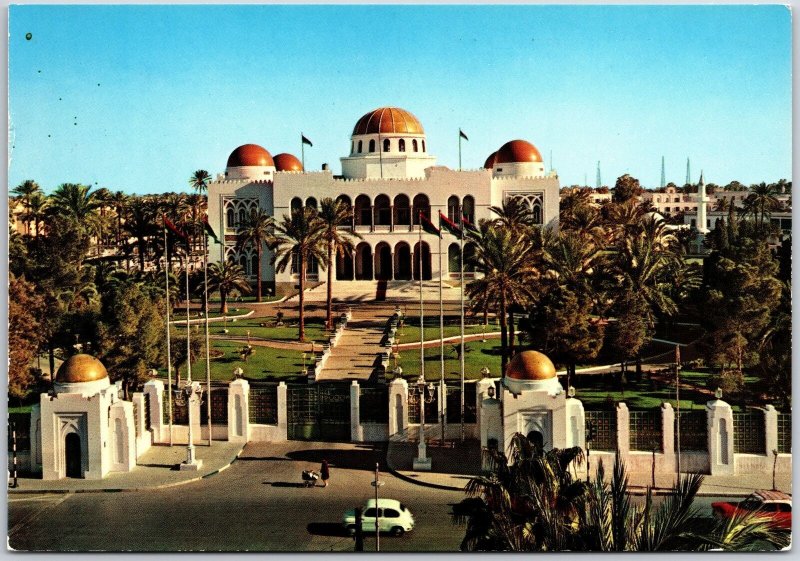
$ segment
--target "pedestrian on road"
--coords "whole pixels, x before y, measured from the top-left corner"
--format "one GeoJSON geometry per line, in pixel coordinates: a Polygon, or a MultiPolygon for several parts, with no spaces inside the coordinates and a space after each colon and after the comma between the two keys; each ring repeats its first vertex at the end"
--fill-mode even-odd
{"type": "Polygon", "coordinates": [[[323,460],[321,466],[321,478],[323,482],[323,487],[328,487],[328,481],[330,477],[330,471],[329,466],[327,460],[323,460]]]}

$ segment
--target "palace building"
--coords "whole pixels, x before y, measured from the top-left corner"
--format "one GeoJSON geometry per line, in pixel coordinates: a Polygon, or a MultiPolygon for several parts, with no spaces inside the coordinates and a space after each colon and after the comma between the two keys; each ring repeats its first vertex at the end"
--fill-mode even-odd
{"type": "MultiPolygon", "coordinates": [[[[437,227],[439,212],[457,222],[460,208],[471,222],[492,217],[489,207],[501,205],[510,198],[521,198],[530,208],[536,221],[543,226],[557,226],[559,211],[559,181],[556,172],[546,172],[540,151],[526,140],[510,140],[488,157],[483,168],[463,171],[436,165],[436,158],[429,151],[425,131],[420,121],[408,111],[392,107],[384,107],[369,112],[358,119],[353,129],[348,155],[341,157],[341,175],[336,175],[324,164],[321,171],[307,172],[296,156],[284,153],[274,156],[260,145],[248,144],[237,147],[228,157],[226,171],[208,186],[208,212],[210,224],[225,242],[210,248],[210,260],[231,259],[240,264],[254,283],[257,275],[258,258],[254,247],[236,248],[237,228],[245,222],[248,215],[261,209],[278,219],[303,206],[319,207],[319,200],[328,197],[341,200],[352,206],[354,212],[352,228],[361,235],[352,255],[340,256],[333,265],[336,281],[404,281],[438,279],[441,261],[446,280],[458,280],[460,251],[458,239],[448,234],[443,235],[441,255],[436,237],[423,233],[420,243],[419,215],[424,213],[437,227]]],[[[262,277],[268,289],[273,286],[277,295],[293,292],[297,281],[297,269],[276,273],[267,250],[262,265],[262,277]]],[[[311,286],[325,281],[324,269],[316,263],[308,263],[307,278],[311,286]]],[[[464,243],[465,257],[475,250],[470,243],[464,243]]]]}

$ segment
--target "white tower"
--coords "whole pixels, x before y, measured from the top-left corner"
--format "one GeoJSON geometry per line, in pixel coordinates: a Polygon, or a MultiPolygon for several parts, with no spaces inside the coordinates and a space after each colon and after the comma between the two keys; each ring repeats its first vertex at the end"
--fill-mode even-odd
{"type": "Polygon", "coordinates": [[[706,194],[705,183],[704,184],[703,172],[701,171],[698,187],[697,223],[697,230],[704,235],[710,231],[707,225],[707,206],[709,199],[706,194]]]}

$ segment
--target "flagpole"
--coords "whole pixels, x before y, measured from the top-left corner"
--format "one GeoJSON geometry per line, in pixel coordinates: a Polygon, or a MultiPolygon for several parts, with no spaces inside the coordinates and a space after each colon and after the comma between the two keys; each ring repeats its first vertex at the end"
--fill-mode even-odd
{"type": "Polygon", "coordinates": [[[444,333],[443,310],[443,282],[441,230],[438,237],[439,265],[439,291],[440,325],[440,399],[442,400],[440,405],[441,423],[441,440],[444,444],[446,431],[446,415],[447,411],[446,402],[446,390],[444,360],[444,333]]]}
{"type": "Polygon", "coordinates": [[[461,230],[459,238],[460,242],[460,289],[461,293],[460,298],[460,384],[461,388],[460,397],[461,421],[461,441],[463,442],[465,438],[465,421],[464,417],[465,409],[465,374],[464,321],[464,276],[463,255],[464,251],[463,244],[464,233],[463,214],[463,206],[459,204],[459,213],[461,230]]]}
{"type": "Polygon", "coordinates": [[[680,430],[680,355],[679,346],[676,344],[676,361],[675,365],[676,373],[676,400],[677,404],[676,408],[677,420],[676,427],[677,449],[677,475],[678,481],[680,481],[681,467],[681,453],[680,430]]]}
{"type": "Polygon", "coordinates": [[[462,167],[461,148],[461,144],[462,132],[460,128],[459,130],[459,134],[458,138],[459,144],[459,171],[461,171],[462,167]]]}
{"type": "Polygon", "coordinates": [[[303,169],[304,170],[305,170],[304,157],[304,149],[303,134],[301,131],[301,161],[303,169]]]}
{"type": "Polygon", "coordinates": [[[173,416],[172,393],[172,380],[171,357],[170,326],[170,309],[171,305],[170,300],[169,284],[170,260],[167,241],[167,229],[165,224],[164,233],[164,238],[165,258],[166,264],[165,269],[166,291],[166,330],[167,352],[168,391],[169,423],[169,445],[173,446],[173,416]]]}
{"type": "Polygon", "coordinates": [[[208,255],[208,234],[203,230],[204,252],[204,295],[205,323],[206,368],[207,404],[207,413],[208,435],[209,446],[212,446],[212,428],[211,405],[211,384],[210,361],[209,313],[208,309],[209,305],[208,298],[207,275],[208,255]]]}
{"type": "Polygon", "coordinates": [[[187,326],[186,324],[187,332],[187,376],[186,383],[191,385],[192,379],[191,375],[190,344],[190,304],[189,281],[189,252],[187,249],[186,272],[186,308],[187,326]]]}
{"type": "MultiPolygon", "coordinates": [[[[419,284],[420,306],[420,355],[421,379],[425,380],[424,355],[424,315],[423,300],[422,281],[423,277],[422,256],[422,212],[420,212],[419,223],[419,243],[418,247],[419,261],[419,284]]],[[[420,444],[424,445],[424,413],[421,416],[420,421],[422,424],[420,433],[421,437],[420,444]]],[[[421,407],[424,408],[425,394],[424,386],[420,396],[421,407]]]]}

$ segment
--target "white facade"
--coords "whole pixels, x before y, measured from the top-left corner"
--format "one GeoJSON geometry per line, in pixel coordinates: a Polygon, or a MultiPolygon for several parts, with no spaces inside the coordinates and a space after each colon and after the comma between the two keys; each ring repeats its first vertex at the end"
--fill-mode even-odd
{"type": "MultiPolygon", "coordinates": [[[[338,258],[333,267],[336,280],[409,280],[419,278],[419,260],[422,256],[422,279],[438,278],[440,258],[446,278],[456,279],[459,272],[447,264],[458,262],[458,239],[445,233],[439,254],[439,240],[423,232],[420,246],[419,213],[423,213],[438,227],[438,212],[457,221],[460,208],[474,224],[480,219],[494,217],[489,208],[516,196],[529,205],[537,222],[543,226],[557,227],[559,211],[559,180],[555,173],[546,173],[540,157],[531,156],[531,161],[499,163],[488,169],[458,171],[435,165],[436,159],[429,152],[422,126],[417,122],[405,130],[353,133],[348,156],[342,158],[342,176],[336,176],[330,171],[275,171],[272,177],[231,168],[208,186],[208,221],[215,231],[224,235],[224,245],[210,247],[210,260],[232,259],[242,265],[252,280],[256,278],[258,264],[255,248],[236,249],[236,229],[254,209],[262,209],[277,219],[302,206],[318,206],[323,197],[338,198],[352,205],[354,213],[353,227],[364,239],[354,241],[357,246],[353,255],[338,258]]],[[[297,270],[275,273],[267,249],[261,266],[264,283],[274,284],[277,295],[292,292],[298,280],[297,270]]],[[[309,283],[324,282],[326,276],[323,268],[310,263],[307,273],[309,283]]],[[[465,243],[465,256],[474,250],[465,243]]]]}

